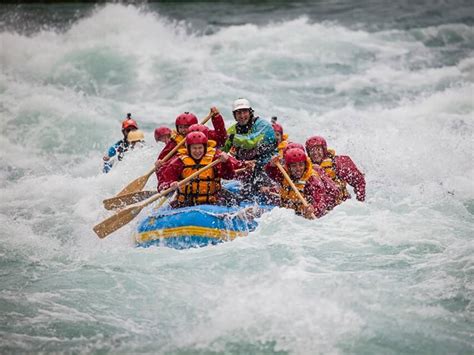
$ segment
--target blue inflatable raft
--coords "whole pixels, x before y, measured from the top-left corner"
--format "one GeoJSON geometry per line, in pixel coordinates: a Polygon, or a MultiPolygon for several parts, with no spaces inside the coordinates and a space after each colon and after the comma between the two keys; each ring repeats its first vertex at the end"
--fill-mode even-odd
{"type": "MultiPolygon", "coordinates": [[[[252,205],[244,204],[240,206],[230,207],[211,205],[201,205],[174,209],[167,207],[156,209],[140,222],[135,237],[137,246],[144,247],[155,245],[183,249],[213,245],[247,235],[257,227],[257,223],[252,216],[252,205]]],[[[240,186],[236,181],[226,182],[225,188],[238,194],[240,186]]],[[[274,206],[264,205],[258,205],[258,214],[270,210],[274,206]]]]}
{"type": "Polygon", "coordinates": [[[245,236],[256,228],[257,224],[255,220],[247,215],[247,210],[243,207],[228,207],[212,205],[200,205],[196,206],[174,209],[168,208],[160,209],[152,213],[139,223],[138,230],[136,237],[136,242],[138,246],[145,247],[156,245],[182,249],[205,246],[235,239],[235,238],[245,236]]]}

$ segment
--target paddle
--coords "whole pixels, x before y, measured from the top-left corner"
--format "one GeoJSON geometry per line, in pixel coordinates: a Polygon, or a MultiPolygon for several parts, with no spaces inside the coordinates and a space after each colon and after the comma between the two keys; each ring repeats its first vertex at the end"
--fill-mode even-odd
{"type": "Polygon", "coordinates": [[[134,180],[130,183],[117,194],[117,196],[120,196],[128,194],[132,192],[140,191],[146,184],[150,176],[155,172],[155,168],[152,168],[151,170],[144,175],[134,180]]]}
{"type": "MultiPolygon", "coordinates": [[[[141,191],[146,184],[149,178],[155,171],[155,166],[151,170],[144,175],[134,180],[119,192],[116,196],[120,196],[128,194],[134,192],[141,191]]],[[[165,162],[171,158],[181,146],[183,146],[185,142],[184,138],[183,140],[176,145],[162,160],[162,162],[165,162]]],[[[212,113],[209,113],[200,123],[204,125],[212,116],[212,113]]]]}
{"type": "MultiPolygon", "coordinates": [[[[275,164],[289,184],[300,200],[305,208],[309,206],[308,202],[306,200],[301,194],[294,184],[287,172],[279,162],[275,162],[275,164]]],[[[311,219],[315,219],[316,217],[313,212],[310,216],[311,219]]]]}
{"type": "Polygon", "coordinates": [[[119,209],[117,208],[122,208],[131,204],[139,202],[148,198],[158,193],[157,191],[138,191],[123,195],[117,196],[103,200],[104,208],[108,210],[119,209]]]}
{"type": "Polygon", "coordinates": [[[104,238],[113,232],[117,230],[135,218],[143,208],[157,200],[161,197],[164,196],[173,191],[178,187],[185,185],[203,172],[213,167],[222,161],[218,158],[217,160],[197,171],[188,177],[178,183],[177,187],[171,187],[149,198],[141,203],[137,203],[126,208],[118,212],[100,223],[93,227],[94,232],[101,238],[104,238]]]}

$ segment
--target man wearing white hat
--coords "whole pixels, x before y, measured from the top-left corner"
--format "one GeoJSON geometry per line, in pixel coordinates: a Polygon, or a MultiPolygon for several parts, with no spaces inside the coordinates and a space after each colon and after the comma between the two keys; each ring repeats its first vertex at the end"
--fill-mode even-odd
{"type": "Polygon", "coordinates": [[[276,149],[276,140],[273,128],[269,122],[259,117],[254,116],[254,112],[248,99],[240,98],[234,101],[232,109],[233,115],[236,123],[227,130],[228,138],[224,146],[223,150],[230,153],[238,160],[242,162],[242,166],[248,168],[242,179],[244,186],[243,194],[257,194],[261,186],[267,184],[269,180],[264,171],[265,164],[269,162],[276,149]],[[253,169],[250,168],[254,165],[253,169]]]}

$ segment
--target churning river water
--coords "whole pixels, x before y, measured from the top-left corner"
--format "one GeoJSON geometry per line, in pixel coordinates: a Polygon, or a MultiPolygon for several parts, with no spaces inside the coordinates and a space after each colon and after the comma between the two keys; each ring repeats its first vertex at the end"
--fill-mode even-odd
{"type": "MultiPolygon", "coordinates": [[[[471,1],[402,1],[325,1],[313,2],[166,2],[141,5],[112,4],[0,5],[0,282],[0,352],[88,352],[190,354],[400,354],[472,354],[474,350],[474,184],[473,136],[474,124],[474,9],[471,1]],[[217,106],[230,126],[232,100],[246,96],[261,117],[277,116],[292,141],[303,142],[309,135],[322,134],[337,153],[350,155],[367,177],[367,202],[348,201],[317,221],[304,220],[288,210],[276,209],[260,217],[258,229],[247,237],[215,246],[181,251],[165,248],[135,248],[131,238],[140,217],[102,241],[97,238],[91,227],[109,215],[100,202],[150,169],[161,147],[152,140],[155,126],[172,123],[179,112],[190,111],[203,118],[211,106],[217,106]],[[108,146],[120,138],[120,121],[131,111],[146,134],[147,148],[131,153],[107,175],[101,173],[101,159],[108,146]]],[[[152,176],[148,188],[157,184],[152,176]]]]}

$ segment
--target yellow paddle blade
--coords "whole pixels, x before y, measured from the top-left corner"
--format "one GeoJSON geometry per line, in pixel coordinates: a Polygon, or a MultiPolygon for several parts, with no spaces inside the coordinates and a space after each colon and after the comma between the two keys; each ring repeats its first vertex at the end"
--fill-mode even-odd
{"type": "Polygon", "coordinates": [[[146,184],[150,176],[155,172],[155,168],[153,167],[148,173],[134,180],[118,193],[117,196],[125,195],[131,193],[139,191],[141,191],[146,184]]]}
{"type": "MultiPolygon", "coordinates": [[[[175,190],[175,187],[171,187],[150,197],[141,203],[131,206],[117,213],[92,228],[100,238],[104,238],[124,225],[128,223],[137,216],[144,207],[175,190]]],[[[218,159],[208,165],[200,169],[178,183],[177,187],[181,187],[191,181],[205,171],[213,167],[222,161],[218,159]]]]}
{"type": "Polygon", "coordinates": [[[119,212],[108,218],[102,222],[93,227],[94,232],[101,238],[104,238],[113,232],[117,230],[123,226],[128,223],[138,215],[144,206],[139,205],[137,206],[131,206],[119,212]]]}
{"type": "Polygon", "coordinates": [[[157,193],[157,191],[137,191],[139,192],[134,192],[123,195],[117,196],[103,200],[104,208],[108,210],[116,209],[125,207],[131,204],[137,203],[150,197],[157,193]]]}
{"type": "MultiPolygon", "coordinates": [[[[135,218],[141,211],[145,207],[162,197],[165,196],[174,190],[173,187],[165,190],[160,193],[156,193],[144,201],[128,207],[118,212],[100,223],[93,227],[94,232],[101,238],[105,238],[107,236],[120,228],[135,218]]],[[[196,176],[191,175],[192,178],[196,176]]]]}

